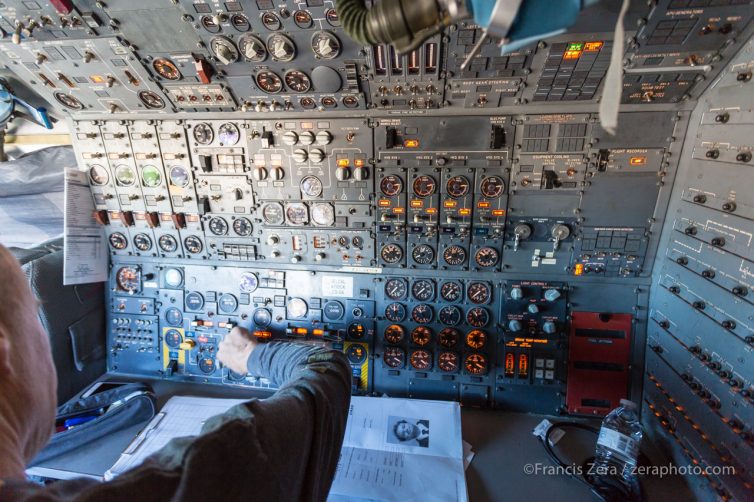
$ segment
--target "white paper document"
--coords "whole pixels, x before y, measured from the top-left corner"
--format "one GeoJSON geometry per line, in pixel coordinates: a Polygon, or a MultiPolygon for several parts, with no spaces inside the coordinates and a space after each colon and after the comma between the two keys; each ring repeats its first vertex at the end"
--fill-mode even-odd
{"type": "Polygon", "coordinates": [[[90,190],[87,173],[73,168],[65,169],[65,191],[64,236],[64,285],[98,282],[106,281],[108,277],[108,249],[105,241],[103,228],[94,220],[93,213],[95,209],[90,190]]]}

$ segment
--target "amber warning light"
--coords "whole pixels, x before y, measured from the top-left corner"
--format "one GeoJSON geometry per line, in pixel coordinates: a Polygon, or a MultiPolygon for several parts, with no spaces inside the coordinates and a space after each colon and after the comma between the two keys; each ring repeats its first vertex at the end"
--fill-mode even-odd
{"type": "Polygon", "coordinates": [[[633,166],[642,166],[646,164],[647,160],[648,159],[644,156],[638,156],[634,157],[631,157],[629,160],[630,165],[633,166]]]}

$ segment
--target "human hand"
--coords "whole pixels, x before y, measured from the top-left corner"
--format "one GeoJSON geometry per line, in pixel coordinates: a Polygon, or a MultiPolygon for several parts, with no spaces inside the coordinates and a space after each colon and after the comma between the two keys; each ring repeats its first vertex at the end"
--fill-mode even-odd
{"type": "Polygon", "coordinates": [[[247,365],[249,357],[258,344],[258,343],[247,329],[238,327],[234,327],[230,333],[221,341],[218,347],[217,357],[218,361],[228,368],[236,373],[245,374],[248,372],[247,365]]]}

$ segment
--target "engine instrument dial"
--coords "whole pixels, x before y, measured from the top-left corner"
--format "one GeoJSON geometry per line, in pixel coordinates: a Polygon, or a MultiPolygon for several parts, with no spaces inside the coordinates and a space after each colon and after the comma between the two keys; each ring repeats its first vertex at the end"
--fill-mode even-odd
{"type": "Polygon", "coordinates": [[[267,48],[273,60],[284,62],[290,62],[296,57],[296,48],[294,43],[291,39],[284,35],[277,33],[270,36],[267,41],[267,48]]]}
{"type": "Polygon", "coordinates": [[[403,189],[403,183],[402,179],[398,176],[394,175],[384,176],[380,182],[380,189],[385,196],[391,197],[399,194],[403,189]]]}
{"type": "Polygon", "coordinates": [[[447,192],[451,197],[455,198],[459,198],[464,196],[468,193],[469,189],[469,180],[464,176],[459,175],[448,179],[446,186],[447,192]]]}
{"type": "Polygon", "coordinates": [[[393,300],[398,300],[404,298],[407,292],[407,285],[405,280],[401,279],[389,279],[385,285],[385,295],[389,298],[393,300]]]}
{"type": "Polygon", "coordinates": [[[410,363],[412,367],[416,370],[422,371],[430,369],[432,366],[432,356],[430,352],[426,350],[420,349],[412,352],[410,356],[410,363]]]}
{"type": "Polygon", "coordinates": [[[119,290],[132,294],[138,292],[141,288],[141,269],[136,266],[127,266],[119,269],[116,274],[116,282],[119,290]]]}
{"type": "Polygon", "coordinates": [[[460,338],[460,333],[457,329],[453,328],[444,328],[439,334],[438,339],[440,346],[447,348],[452,348],[456,346],[460,338]]]}
{"type": "Polygon", "coordinates": [[[445,306],[439,311],[438,316],[441,323],[450,326],[455,326],[459,324],[463,318],[463,316],[459,308],[455,306],[445,306]]]}
{"type": "Polygon", "coordinates": [[[465,262],[466,258],[466,252],[464,248],[460,246],[456,245],[452,245],[443,250],[443,260],[449,265],[453,266],[457,266],[461,265],[465,262]]]}
{"type": "Polygon", "coordinates": [[[138,96],[140,100],[147,108],[152,109],[161,109],[165,107],[165,102],[159,95],[154,92],[145,90],[139,92],[138,96]]]}
{"type": "Polygon", "coordinates": [[[316,203],[311,205],[311,220],[315,226],[332,226],[335,221],[335,212],[332,204],[326,203],[316,203]]]}
{"type": "Polygon", "coordinates": [[[416,300],[421,301],[428,301],[434,298],[435,294],[435,285],[433,281],[428,279],[417,279],[413,284],[411,290],[413,296],[416,300]]]}
{"type": "Polygon", "coordinates": [[[433,317],[433,310],[431,306],[426,304],[419,304],[412,309],[412,317],[413,321],[419,324],[426,324],[431,322],[433,317]]]}
{"type": "Polygon", "coordinates": [[[307,93],[311,88],[311,80],[306,74],[298,70],[291,70],[286,73],[284,77],[285,83],[288,89],[296,93],[307,93]]]}
{"type": "Polygon", "coordinates": [[[432,330],[425,326],[418,326],[412,330],[411,336],[411,340],[414,344],[422,347],[427,345],[431,342],[432,338],[432,330]]]}
{"type": "Polygon", "coordinates": [[[326,59],[334,59],[340,54],[341,48],[341,44],[337,37],[334,34],[327,31],[321,31],[314,34],[311,40],[311,46],[314,53],[317,58],[326,59]]]}
{"type": "Polygon", "coordinates": [[[435,180],[431,176],[425,175],[421,175],[416,178],[413,182],[413,190],[415,195],[421,198],[425,198],[433,194],[436,190],[436,184],[435,180]]]}
{"type": "Polygon", "coordinates": [[[180,326],[183,321],[183,314],[178,308],[172,307],[165,310],[165,318],[168,324],[172,326],[180,326]]]}
{"type": "Polygon", "coordinates": [[[176,251],[178,247],[178,243],[174,236],[167,234],[163,234],[165,235],[160,236],[158,240],[158,245],[162,251],[168,253],[172,253],[176,251]]]}
{"type": "Polygon", "coordinates": [[[495,198],[499,197],[502,193],[505,187],[505,184],[501,177],[495,176],[491,176],[483,179],[480,187],[483,195],[488,198],[495,198]]]}
{"type": "Polygon", "coordinates": [[[280,29],[282,25],[280,20],[277,15],[272,12],[267,11],[262,14],[261,19],[263,24],[268,30],[275,31],[280,29]]]}
{"type": "Polygon", "coordinates": [[[300,28],[305,29],[311,28],[313,21],[311,16],[308,11],[301,10],[297,10],[293,15],[294,21],[296,25],[300,28]]]}
{"type": "Polygon", "coordinates": [[[400,343],[403,339],[405,335],[405,331],[403,327],[396,324],[392,324],[387,327],[384,332],[384,336],[385,340],[389,343],[395,344],[400,343]]]}
{"type": "Polygon", "coordinates": [[[499,258],[499,253],[494,248],[488,247],[483,247],[478,249],[475,255],[475,262],[481,267],[487,268],[495,266],[498,262],[499,258]]]}
{"type": "Polygon", "coordinates": [[[218,132],[218,138],[220,143],[224,146],[230,146],[235,145],[239,141],[240,137],[240,133],[238,128],[235,124],[231,123],[224,123],[219,127],[218,132]]]}
{"type": "Polygon", "coordinates": [[[320,197],[323,191],[323,186],[322,182],[318,177],[314,176],[305,176],[300,183],[300,187],[303,194],[309,197],[320,197]]]}
{"type": "Polygon", "coordinates": [[[265,44],[256,36],[249,34],[245,34],[240,37],[238,41],[238,47],[240,52],[247,61],[254,62],[263,62],[267,57],[267,50],[265,44]]]}
{"type": "Polygon", "coordinates": [[[347,329],[347,333],[349,338],[359,340],[363,338],[366,333],[366,329],[364,325],[360,323],[351,323],[347,329]]]}
{"type": "Polygon", "coordinates": [[[385,365],[391,368],[401,368],[405,365],[405,361],[406,355],[404,350],[398,347],[386,347],[383,356],[383,360],[385,365]]]}
{"type": "Polygon", "coordinates": [[[199,123],[194,127],[192,135],[196,142],[200,144],[205,145],[210,144],[214,139],[214,133],[213,129],[211,125],[207,123],[199,123]]]}
{"type": "Polygon", "coordinates": [[[457,372],[459,367],[458,356],[455,352],[447,351],[442,351],[438,356],[438,366],[440,370],[446,373],[450,373],[457,372]]]}
{"type": "Polygon", "coordinates": [[[403,256],[403,249],[396,244],[390,243],[383,247],[380,253],[381,257],[386,263],[393,264],[398,262],[402,260],[403,256]]]}
{"type": "Polygon", "coordinates": [[[417,263],[421,265],[427,265],[433,262],[435,257],[435,253],[433,248],[426,244],[421,244],[412,249],[412,259],[417,263]]]}
{"type": "Polygon", "coordinates": [[[108,240],[110,244],[114,249],[119,250],[125,249],[128,245],[128,240],[125,235],[119,232],[115,232],[110,235],[108,240]]]}
{"type": "Polygon", "coordinates": [[[440,292],[443,299],[449,302],[455,302],[459,300],[462,296],[463,288],[459,282],[455,281],[448,281],[443,283],[442,287],[440,292]]]}
{"type": "Polygon", "coordinates": [[[264,220],[266,224],[271,225],[282,225],[284,222],[284,213],[282,205],[276,202],[272,202],[265,205],[262,210],[262,215],[264,220]]]}
{"type": "Polygon", "coordinates": [[[485,332],[481,330],[472,330],[466,334],[465,340],[467,347],[478,350],[483,348],[486,344],[487,340],[487,336],[485,332]]]}
{"type": "Polygon", "coordinates": [[[406,317],[407,312],[405,306],[400,303],[390,303],[385,309],[385,315],[386,319],[392,322],[402,322],[406,317]]]}
{"type": "Polygon", "coordinates": [[[485,356],[481,354],[470,354],[465,358],[464,365],[465,370],[470,374],[475,375],[481,375],[487,373],[487,360],[485,356]]]}
{"type": "Polygon", "coordinates": [[[155,71],[162,77],[168,80],[179,80],[182,76],[176,65],[171,61],[167,59],[163,58],[158,58],[153,61],[152,65],[155,71]]]}
{"type": "Polygon", "coordinates": [[[199,368],[202,372],[206,374],[210,374],[214,372],[216,367],[216,364],[214,359],[210,357],[200,357],[198,364],[199,368]]]}
{"type": "Polygon", "coordinates": [[[302,203],[288,203],[285,208],[285,215],[288,224],[294,226],[305,226],[309,221],[309,217],[306,205],[302,203]]]}
{"type": "Polygon", "coordinates": [[[192,254],[197,254],[202,252],[203,246],[202,241],[198,237],[193,235],[188,235],[184,240],[184,246],[187,251],[192,254]]]}
{"type": "Polygon", "coordinates": [[[219,217],[213,217],[209,222],[209,228],[211,232],[215,235],[221,236],[227,234],[229,229],[228,224],[223,218],[219,217]]]}
{"type": "Polygon", "coordinates": [[[171,348],[178,348],[182,342],[182,336],[180,332],[174,329],[170,329],[165,332],[164,339],[166,345],[171,348]]]}
{"type": "Polygon", "coordinates": [[[140,251],[144,252],[149,251],[152,247],[152,241],[150,237],[143,233],[139,233],[134,236],[133,239],[134,246],[140,251]]]}
{"type": "Polygon", "coordinates": [[[229,65],[237,61],[239,57],[239,54],[237,49],[232,41],[225,37],[219,36],[211,39],[209,45],[217,61],[225,65],[229,65]]]}
{"type": "Polygon", "coordinates": [[[204,297],[200,293],[196,292],[190,292],[186,294],[184,302],[187,310],[194,311],[200,311],[204,306],[204,297]]]}
{"type": "Polygon", "coordinates": [[[481,282],[472,282],[468,287],[467,296],[470,301],[475,304],[484,304],[488,303],[491,297],[491,291],[490,287],[487,283],[481,282]]]}
{"type": "Polygon", "coordinates": [[[474,307],[467,312],[466,319],[467,323],[472,326],[478,328],[485,327],[489,322],[489,313],[485,308],[481,307],[474,307]]]}
{"type": "Polygon", "coordinates": [[[283,85],[282,81],[278,75],[270,71],[260,71],[256,77],[256,82],[259,88],[264,92],[271,94],[279,93],[282,89],[283,85]]]}
{"type": "Polygon", "coordinates": [[[253,230],[253,226],[249,219],[242,217],[238,217],[233,223],[233,229],[236,234],[243,237],[247,237],[251,235],[253,230]]]}

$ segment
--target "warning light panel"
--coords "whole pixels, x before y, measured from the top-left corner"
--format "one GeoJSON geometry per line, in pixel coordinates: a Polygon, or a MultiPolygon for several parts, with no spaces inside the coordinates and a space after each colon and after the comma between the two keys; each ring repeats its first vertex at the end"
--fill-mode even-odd
{"type": "Polygon", "coordinates": [[[519,354],[518,374],[519,378],[524,378],[528,377],[529,361],[527,354],[519,354]]]}
{"type": "Polygon", "coordinates": [[[515,370],[515,354],[508,352],[505,357],[505,376],[511,378],[514,376],[515,370]]]}
{"type": "Polygon", "coordinates": [[[406,139],[403,144],[405,148],[418,148],[419,146],[419,140],[415,139],[406,139]]]}

